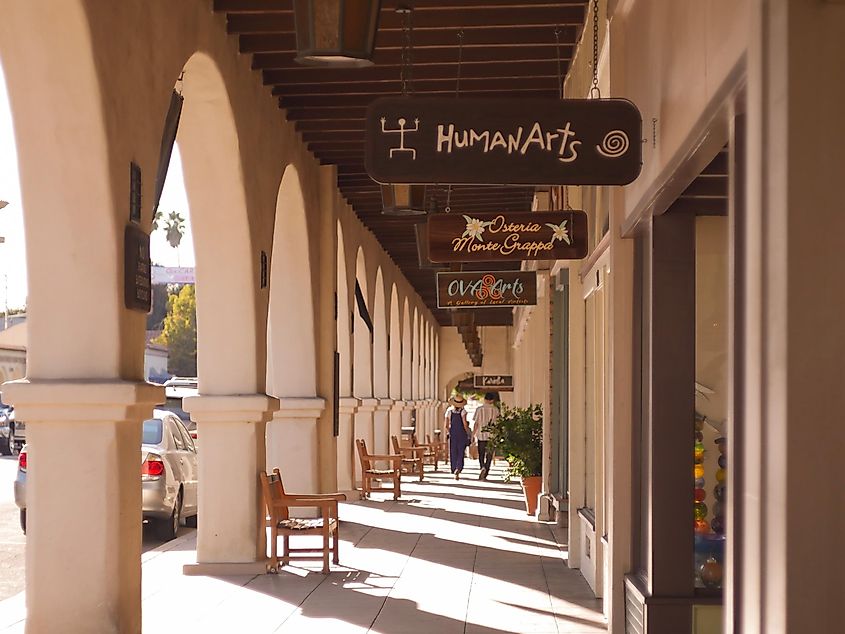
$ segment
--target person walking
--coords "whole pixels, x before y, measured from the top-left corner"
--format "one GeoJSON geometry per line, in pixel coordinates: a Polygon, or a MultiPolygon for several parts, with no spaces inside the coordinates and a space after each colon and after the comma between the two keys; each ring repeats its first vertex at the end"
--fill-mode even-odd
{"type": "Polygon", "coordinates": [[[450,468],[457,481],[464,466],[464,455],[470,439],[470,431],[467,421],[467,416],[465,408],[466,400],[459,393],[450,398],[450,406],[446,411],[445,415],[447,431],[449,435],[450,459],[450,468]]]}
{"type": "Polygon", "coordinates": [[[478,445],[478,456],[480,469],[479,480],[486,480],[488,474],[492,463],[493,455],[492,447],[488,449],[489,433],[487,426],[491,423],[495,422],[499,415],[499,411],[495,404],[496,397],[494,393],[489,392],[484,395],[484,404],[477,409],[474,416],[473,435],[478,445]]]}

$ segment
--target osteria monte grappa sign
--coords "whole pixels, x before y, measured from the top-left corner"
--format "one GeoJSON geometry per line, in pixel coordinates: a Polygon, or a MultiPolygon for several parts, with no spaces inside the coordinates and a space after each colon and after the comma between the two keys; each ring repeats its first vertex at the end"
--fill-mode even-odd
{"type": "Polygon", "coordinates": [[[428,220],[429,258],[432,262],[484,262],[528,260],[584,259],[587,254],[587,215],[578,209],[552,212],[511,212],[476,214],[444,213],[429,215],[428,220]]]}
{"type": "Polygon", "coordinates": [[[437,308],[465,308],[508,307],[536,305],[537,299],[536,271],[487,271],[473,272],[437,272],[437,308]]]}
{"type": "Polygon", "coordinates": [[[625,185],[636,179],[641,169],[642,118],[635,104],[623,99],[600,99],[578,100],[485,98],[386,97],[373,102],[367,107],[365,165],[370,177],[381,183],[573,185],[625,185]]]}

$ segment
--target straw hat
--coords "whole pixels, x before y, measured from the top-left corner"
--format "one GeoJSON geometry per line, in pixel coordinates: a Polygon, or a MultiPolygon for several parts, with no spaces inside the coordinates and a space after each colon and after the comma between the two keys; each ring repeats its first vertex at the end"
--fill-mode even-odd
{"type": "Polygon", "coordinates": [[[456,393],[449,401],[450,404],[457,407],[461,407],[466,405],[466,401],[462,395],[456,393]]]}

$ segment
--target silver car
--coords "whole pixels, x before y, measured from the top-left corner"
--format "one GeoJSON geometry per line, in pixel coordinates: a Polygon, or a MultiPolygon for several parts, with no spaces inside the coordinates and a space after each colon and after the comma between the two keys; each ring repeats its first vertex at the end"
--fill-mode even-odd
{"type": "MultiPolygon", "coordinates": [[[[189,433],[178,417],[167,411],[155,409],[154,418],[144,421],[142,426],[141,463],[142,506],[143,518],[152,524],[161,538],[167,540],[174,538],[182,521],[191,526],[196,526],[197,512],[197,478],[198,468],[196,447],[189,433]]],[[[27,451],[25,446],[19,457],[19,466],[14,486],[15,501],[20,510],[21,529],[26,532],[26,491],[27,451]]]]}

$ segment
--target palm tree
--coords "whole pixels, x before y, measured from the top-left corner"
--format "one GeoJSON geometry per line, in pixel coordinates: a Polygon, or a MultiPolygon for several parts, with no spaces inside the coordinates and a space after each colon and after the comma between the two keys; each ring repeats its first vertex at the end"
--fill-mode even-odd
{"type": "Polygon", "coordinates": [[[153,218],[151,227],[153,232],[163,226],[166,235],[166,239],[170,246],[177,250],[177,264],[181,265],[179,261],[179,247],[185,232],[185,219],[181,214],[176,211],[172,211],[165,219],[161,211],[156,211],[153,218]]]}

